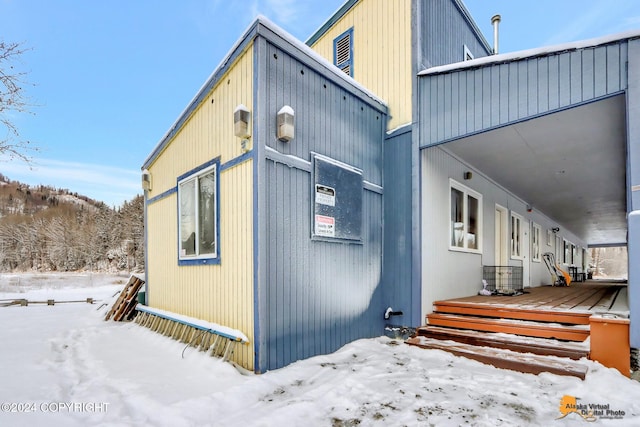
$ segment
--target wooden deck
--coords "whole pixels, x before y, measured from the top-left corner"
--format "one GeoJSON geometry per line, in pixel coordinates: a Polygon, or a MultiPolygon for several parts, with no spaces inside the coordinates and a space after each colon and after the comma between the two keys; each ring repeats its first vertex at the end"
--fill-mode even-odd
{"type": "Polygon", "coordinates": [[[526,288],[524,294],[515,296],[484,296],[478,295],[451,299],[444,301],[436,301],[433,306],[454,304],[478,309],[484,306],[493,309],[509,309],[529,312],[582,314],[588,316],[597,313],[608,312],[615,303],[616,299],[620,292],[627,285],[618,283],[593,281],[578,283],[568,287],[557,287],[547,286],[526,288]]]}
{"type": "Polygon", "coordinates": [[[543,287],[527,288],[524,294],[515,296],[472,296],[433,302],[433,313],[427,315],[427,325],[416,329],[416,335],[406,343],[424,348],[442,349],[500,367],[534,373],[546,371],[583,378],[587,370],[574,360],[589,356],[590,316],[594,314],[628,312],[626,284],[598,282],[582,282],[569,287],[543,287]],[[555,364],[553,357],[568,360],[563,364],[555,364]]]}

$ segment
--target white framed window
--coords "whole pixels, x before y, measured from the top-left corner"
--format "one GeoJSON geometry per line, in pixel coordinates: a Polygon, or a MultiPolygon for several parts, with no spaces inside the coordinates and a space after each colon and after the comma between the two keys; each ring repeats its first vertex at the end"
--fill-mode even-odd
{"type": "Polygon", "coordinates": [[[482,249],[482,195],[450,178],[450,219],[449,248],[452,250],[481,253],[482,249]]]}
{"type": "Polygon", "coordinates": [[[213,160],[178,178],[178,240],[179,244],[178,253],[179,265],[219,263],[219,233],[218,180],[219,160],[213,160]]]}
{"type": "Polygon", "coordinates": [[[547,240],[546,242],[547,246],[552,246],[553,242],[553,235],[552,230],[548,229],[547,230],[547,240]]]}
{"type": "Polygon", "coordinates": [[[469,61],[474,59],[474,56],[466,45],[463,45],[463,61],[469,61]]]}
{"type": "Polygon", "coordinates": [[[576,250],[576,246],[571,242],[565,239],[563,239],[564,247],[564,252],[563,261],[565,264],[572,265],[574,262],[574,258],[576,250]]]}
{"type": "Polygon", "coordinates": [[[532,262],[541,262],[541,251],[540,247],[541,245],[540,241],[541,237],[541,226],[535,223],[532,223],[532,235],[531,240],[532,246],[531,250],[532,262]]]}
{"type": "Polygon", "coordinates": [[[555,241],[556,239],[555,254],[556,262],[558,263],[563,262],[564,257],[563,253],[563,249],[562,240],[560,236],[556,235],[555,241]]]}
{"type": "Polygon", "coordinates": [[[511,247],[511,259],[524,259],[524,254],[522,246],[524,234],[523,225],[523,217],[511,211],[511,241],[510,239],[511,247]]]}

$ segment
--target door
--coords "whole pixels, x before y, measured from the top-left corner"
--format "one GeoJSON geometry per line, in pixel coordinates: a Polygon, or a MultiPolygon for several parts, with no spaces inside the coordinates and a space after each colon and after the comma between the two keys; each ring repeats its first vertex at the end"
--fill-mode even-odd
{"type": "Polygon", "coordinates": [[[496,266],[508,266],[508,209],[496,204],[495,209],[495,236],[494,240],[495,250],[495,256],[494,260],[496,266]]]}
{"type": "MultiPolygon", "coordinates": [[[[495,250],[494,259],[494,265],[504,267],[509,265],[509,246],[508,223],[508,210],[497,204],[495,206],[495,225],[494,246],[495,250]]],[[[504,273],[504,268],[498,268],[496,276],[496,287],[499,291],[503,291],[508,288],[508,278],[504,273]]]]}
{"type": "Polygon", "coordinates": [[[530,238],[530,233],[531,225],[529,220],[523,218],[522,227],[522,245],[521,249],[523,273],[523,287],[530,287],[530,264],[531,266],[530,251],[531,245],[530,238]]]}

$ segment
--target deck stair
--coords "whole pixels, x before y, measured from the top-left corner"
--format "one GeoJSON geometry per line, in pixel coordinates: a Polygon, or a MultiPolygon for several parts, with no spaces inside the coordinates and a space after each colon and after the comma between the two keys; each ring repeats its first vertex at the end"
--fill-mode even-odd
{"type": "Polygon", "coordinates": [[[576,361],[589,356],[589,317],[594,313],[587,309],[570,307],[572,303],[569,297],[558,306],[550,307],[544,302],[540,307],[540,301],[527,300],[528,296],[523,296],[518,303],[496,303],[489,299],[487,303],[461,300],[435,301],[434,312],[427,315],[427,324],[417,329],[415,335],[406,343],[424,348],[440,349],[502,368],[531,373],[549,372],[585,378],[587,366],[576,361]]]}
{"type": "Polygon", "coordinates": [[[466,344],[458,342],[441,340],[418,335],[409,339],[406,343],[426,349],[436,349],[446,351],[455,355],[464,357],[497,367],[527,373],[538,374],[544,372],[548,372],[559,375],[572,376],[584,379],[588,370],[586,366],[568,358],[538,355],[529,353],[521,353],[505,349],[466,344]]]}

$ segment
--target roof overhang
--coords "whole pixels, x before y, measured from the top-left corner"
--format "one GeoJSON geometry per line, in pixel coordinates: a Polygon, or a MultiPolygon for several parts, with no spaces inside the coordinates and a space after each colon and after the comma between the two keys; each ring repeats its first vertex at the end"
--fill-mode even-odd
{"type": "Polygon", "coordinates": [[[589,244],[594,246],[626,244],[627,239],[626,162],[626,98],[623,92],[617,95],[575,107],[459,139],[445,144],[447,149],[522,199],[535,210],[543,213],[589,244]]]}

